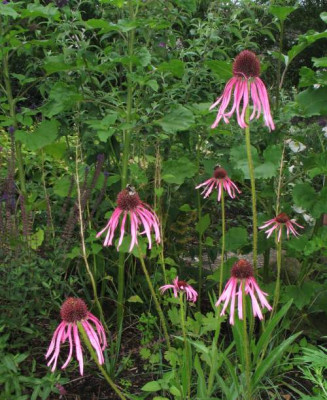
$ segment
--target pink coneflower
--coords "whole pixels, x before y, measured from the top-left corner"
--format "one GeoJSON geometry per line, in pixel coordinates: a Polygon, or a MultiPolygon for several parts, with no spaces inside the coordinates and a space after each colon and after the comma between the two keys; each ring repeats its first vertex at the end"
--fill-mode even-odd
{"type": "Polygon", "coordinates": [[[234,319],[236,296],[237,298],[238,316],[241,321],[243,318],[243,301],[242,286],[245,285],[244,290],[245,294],[249,294],[251,298],[253,315],[258,316],[261,321],[263,318],[262,312],[259,303],[260,302],[262,308],[266,307],[270,312],[272,308],[264,297],[268,295],[260,289],[254,277],[253,268],[249,262],[243,259],[241,259],[233,265],[231,272],[231,277],[228,281],[221,295],[216,304],[218,307],[223,301],[224,305],[220,315],[224,315],[229,302],[231,303],[230,308],[230,318],[229,320],[230,324],[234,325],[234,319]],[[258,303],[257,296],[259,300],[258,303]],[[238,283],[239,287],[237,288],[238,283]]]}
{"type": "Polygon", "coordinates": [[[272,225],[273,226],[264,232],[267,234],[267,238],[269,238],[276,229],[277,233],[277,240],[280,241],[282,233],[282,228],[285,224],[286,228],[287,236],[288,239],[291,232],[295,237],[299,237],[299,233],[295,230],[294,225],[295,225],[301,228],[305,228],[304,227],[300,225],[293,219],[291,220],[286,213],[281,213],[274,218],[270,220],[265,222],[259,229],[264,229],[272,225]]]}
{"type": "Polygon", "coordinates": [[[80,373],[83,376],[83,357],[77,322],[80,322],[84,329],[91,343],[97,354],[99,365],[104,363],[103,351],[107,346],[104,328],[98,319],[88,311],[87,307],[84,301],[78,298],[68,298],[63,304],[60,311],[62,321],[54,332],[51,342],[45,357],[48,359],[52,353],[52,356],[47,365],[49,366],[53,364],[51,371],[53,372],[56,368],[61,344],[69,340],[69,353],[67,359],[61,368],[64,369],[69,363],[72,357],[74,346],[76,353],[76,357],[79,363],[80,373]],[[96,331],[94,328],[90,322],[94,324],[96,331]]]}
{"type": "Polygon", "coordinates": [[[192,302],[196,302],[198,294],[195,289],[185,281],[181,280],[179,280],[177,276],[173,281],[173,284],[169,284],[162,286],[159,290],[163,293],[168,289],[173,289],[174,297],[176,298],[178,297],[178,293],[182,291],[182,292],[186,293],[187,300],[192,302]]]}
{"type": "Polygon", "coordinates": [[[235,191],[241,193],[235,184],[228,176],[226,170],[219,166],[214,167],[214,173],[213,177],[198,185],[195,189],[205,186],[204,190],[200,193],[206,198],[210,195],[213,189],[218,189],[218,201],[220,201],[222,193],[222,190],[226,190],[231,198],[235,198],[235,191]]]}
{"type": "Polygon", "coordinates": [[[112,245],[115,231],[119,223],[120,218],[122,214],[122,219],[120,227],[120,236],[117,249],[121,246],[125,231],[127,217],[129,216],[131,235],[131,242],[129,251],[132,251],[133,247],[139,243],[137,237],[140,224],[143,225],[144,231],[139,234],[146,234],[149,244],[149,250],[152,246],[151,233],[152,228],[155,234],[155,239],[157,243],[160,243],[160,236],[159,221],[157,216],[154,211],[151,210],[149,206],[142,202],[134,188],[127,184],[127,188],[119,193],[117,197],[117,206],[104,229],[99,232],[96,236],[97,238],[107,231],[107,234],[104,241],[104,246],[108,246],[112,245]]]}
{"type": "Polygon", "coordinates": [[[259,77],[260,71],[260,63],[256,55],[252,51],[244,50],[236,57],[233,66],[233,77],[227,83],[223,93],[210,108],[210,110],[220,105],[216,119],[211,128],[215,128],[223,117],[225,123],[229,123],[229,119],[236,110],[238,124],[242,128],[246,128],[245,115],[247,106],[250,105],[249,96],[251,97],[253,105],[253,110],[249,120],[252,120],[255,116],[258,120],[262,111],[265,122],[265,125],[271,130],[275,129],[270,110],[269,100],[266,88],[263,82],[259,77]],[[233,104],[231,110],[226,112],[230,102],[233,90],[234,94],[233,104]],[[243,99],[243,107],[240,106],[243,99]]]}

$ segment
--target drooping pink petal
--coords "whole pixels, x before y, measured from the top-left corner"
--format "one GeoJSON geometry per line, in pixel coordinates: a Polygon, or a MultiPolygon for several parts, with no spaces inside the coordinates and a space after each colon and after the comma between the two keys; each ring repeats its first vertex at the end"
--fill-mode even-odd
{"type": "Polygon", "coordinates": [[[73,327],[73,332],[75,345],[76,357],[79,363],[80,373],[81,376],[83,376],[83,372],[84,366],[83,358],[82,349],[79,336],[78,328],[76,324],[74,324],[73,327]]]}
{"type": "Polygon", "coordinates": [[[66,367],[69,363],[72,357],[73,349],[72,329],[72,325],[70,323],[68,326],[67,333],[67,337],[69,340],[69,353],[66,362],[62,365],[61,369],[65,369],[66,367]]]}

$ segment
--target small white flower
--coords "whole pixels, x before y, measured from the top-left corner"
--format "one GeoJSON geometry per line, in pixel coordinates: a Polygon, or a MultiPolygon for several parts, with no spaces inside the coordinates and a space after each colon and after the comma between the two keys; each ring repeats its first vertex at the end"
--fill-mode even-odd
{"type": "Polygon", "coordinates": [[[325,138],[326,137],[327,139],[327,126],[323,127],[322,130],[325,138]]]}
{"type": "Polygon", "coordinates": [[[301,214],[305,212],[305,209],[304,209],[300,207],[298,207],[293,205],[292,208],[296,213],[301,214]]]}
{"type": "Polygon", "coordinates": [[[315,84],[313,85],[314,89],[316,89],[320,88],[321,84],[315,84]]]}
{"type": "Polygon", "coordinates": [[[307,214],[303,214],[303,217],[306,222],[310,225],[314,225],[315,221],[315,220],[311,215],[307,214]]]}
{"type": "Polygon", "coordinates": [[[288,168],[288,169],[290,173],[293,173],[293,171],[295,167],[295,165],[293,165],[288,168]]]}
{"type": "Polygon", "coordinates": [[[298,141],[289,139],[289,140],[285,141],[288,143],[290,150],[296,153],[300,152],[306,149],[306,146],[302,143],[298,141]]]}

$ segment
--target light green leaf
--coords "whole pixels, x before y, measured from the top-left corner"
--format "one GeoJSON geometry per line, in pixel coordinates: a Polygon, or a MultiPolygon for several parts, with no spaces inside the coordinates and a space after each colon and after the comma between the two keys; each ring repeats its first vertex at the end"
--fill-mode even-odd
{"type": "Polygon", "coordinates": [[[59,122],[53,119],[49,121],[47,120],[43,121],[36,129],[34,132],[30,132],[18,131],[15,132],[15,138],[25,145],[27,149],[34,151],[42,148],[43,147],[53,143],[57,137],[58,133],[59,122]]]}
{"type": "Polygon", "coordinates": [[[205,214],[205,215],[201,217],[201,218],[197,223],[195,228],[197,232],[201,235],[205,232],[210,225],[210,218],[209,214],[205,214]]]}
{"type": "Polygon", "coordinates": [[[288,16],[289,15],[297,9],[297,7],[289,6],[270,6],[269,8],[269,12],[276,17],[281,21],[284,21],[288,16]]]}
{"type": "Polygon", "coordinates": [[[38,229],[34,234],[30,235],[28,242],[29,246],[34,250],[35,250],[39,247],[40,247],[44,240],[44,232],[42,229],[38,229]]]}
{"type": "Polygon", "coordinates": [[[174,59],[167,62],[165,62],[161,64],[157,67],[157,71],[162,72],[168,72],[181,79],[184,74],[184,63],[180,60],[174,59]]]}
{"type": "Polygon", "coordinates": [[[301,109],[301,115],[308,117],[315,115],[327,115],[327,87],[322,87],[317,89],[309,88],[302,92],[297,96],[296,100],[299,105],[301,109]]]}
{"type": "Polygon", "coordinates": [[[232,228],[231,228],[227,231],[225,241],[226,239],[226,249],[230,251],[234,251],[238,250],[243,247],[247,243],[248,239],[248,235],[246,229],[241,227],[234,227],[232,228]]]}
{"type": "Polygon", "coordinates": [[[137,53],[137,55],[139,59],[140,64],[145,67],[146,66],[150,64],[151,60],[151,54],[147,48],[146,47],[142,47],[137,53]]]}
{"type": "Polygon", "coordinates": [[[295,186],[294,185],[292,196],[293,194],[293,198],[295,205],[305,209],[310,209],[314,203],[316,198],[316,194],[315,190],[311,187],[309,183],[302,183],[295,186]]]}
{"type": "Polygon", "coordinates": [[[176,160],[163,161],[162,179],[166,182],[170,184],[182,184],[186,178],[190,178],[194,176],[196,172],[197,168],[196,168],[195,164],[185,157],[182,157],[176,160]]]}
{"type": "Polygon", "coordinates": [[[128,297],[130,298],[126,300],[129,302],[134,303],[144,303],[142,299],[137,295],[135,295],[130,297],[128,297]]]}
{"type": "Polygon", "coordinates": [[[156,381],[152,381],[147,383],[140,389],[147,392],[153,392],[161,390],[161,385],[156,381]]]}
{"type": "Polygon", "coordinates": [[[232,64],[231,62],[215,60],[209,60],[211,61],[206,61],[205,64],[207,66],[211,69],[213,73],[223,80],[227,80],[231,78],[233,75],[232,68],[232,64]]]}
{"type": "Polygon", "coordinates": [[[20,15],[14,10],[16,9],[12,8],[9,4],[3,4],[1,1],[0,6],[0,15],[9,16],[14,18],[15,19],[20,15]]]}
{"type": "Polygon", "coordinates": [[[195,121],[193,113],[188,109],[181,105],[177,105],[171,109],[171,111],[166,114],[162,119],[157,122],[162,128],[165,132],[170,133],[174,133],[180,131],[184,131],[189,129],[195,121]]]}

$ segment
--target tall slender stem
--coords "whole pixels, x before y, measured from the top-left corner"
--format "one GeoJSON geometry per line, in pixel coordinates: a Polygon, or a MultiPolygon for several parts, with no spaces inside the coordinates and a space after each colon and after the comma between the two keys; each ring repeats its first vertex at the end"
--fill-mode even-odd
{"type": "MultiPolygon", "coordinates": [[[[15,107],[15,101],[13,98],[12,89],[9,75],[9,71],[8,54],[5,54],[3,58],[3,77],[5,85],[7,98],[9,106],[9,112],[12,119],[14,128],[17,129],[17,121],[15,107]]],[[[26,188],[25,173],[22,153],[21,148],[21,144],[16,142],[15,141],[15,146],[17,162],[19,179],[21,192],[25,200],[27,193],[26,188]]]]}
{"type": "Polygon", "coordinates": [[[284,21],[280,21],[281,26],[280,30],[279,47],[279,56],[277,62],[277,74],[276,93],[276,98],[275,109],[277,113],[279,109],[280,90],[281,88],[282,79],[281,81],[281,61],[283,45],[284,27],[284,21]]]}
{"type": "Polygon", "coordinates": [[[212,343],[211,358],[212,362],[210,368],[207,391],[207,397],[210,398],[212,393],[212,389],[214,381],[215,372],[217,371],[218,366],[216,361],[217,351],[218,338],[219,338],[221,323],[221,319],[219,316],[220,310],[219,305],[218,309],[216,306],[216,328],[214,338],[212,343]]]}
{"type": "Polygon", "coordinates": [[[92,358],[98,367],[104,377],[108,383],[115,392],[119,397],[119,398],[123,400],[127,400],[126,398],[118,388],[112,380],[108,374],[99,362],[94,350],[86,333],[81,323],[77,321],[78,329],[82,337],[85,344],[89,351],[92,358]]]}
{"type": "Polygon", "coordinates": [[[249,171],[251,184],[252,208],[253,222],[253,261],[254,273],[257,274],[257,246],[258,238],[257,219],[256,196],[255,182],[254,169],[251,151],[250,131],[249,116],[250,110],[248,105],[246,112],[245,118],[247,126],[245,129],[246,148],[247,152],[248,164],[249,171]]]}
{"type": "Polygon", "coordinates": [[[189,353],[189,349],[187,339],[186,329],[185,322],[186,317],[184,308],[184,293],[185,292],[181,291],[179,297],[180,308],[181,324],[183,337],[184,341],[185,361],[187,380],[187,391],[188,395],[187,399],[190,400],[191,398],[191,379],[190,368],[189,359],[190,361],[189,353]]]}
{"type": "MultiPolygon", "coordinates": [[[[125,279],[124,273],[125,271],[125,257],[124,253],[119,253],[118,272],[118,285],[117,308],[117,325],[118,329],[117,340],[117,355],[119,351],[121,339],[124,310],[124,301],[125,279]]],[[[128,161],[130,153],[131,130],[128,126],[124,133],[123,148],[121,182],[122,190],[126,187],[128,175],[128,161]]],[[[133,68],[132,61],[129,62],[127,73],[127,90],[126,113],[126,121],[128,125],[131,122],[132,116],[133,88],[133,83],[131,75],[133,68]]],[[[131,58],[133,54],[134,46],[135,30],[133,29],[128,32],[128,56],[131,58]]],[[[128,11],[130,20],[134,20],[135,16],[133,8],[132,1],[128,0],[128,11]]]]}
{"type": "Polygon", "coordinates": [[[251,376],[251,368],[250,353],[249,338],[247,330],[247,323],[246,306],[245,283],[244,281],[241,282],[242,290],[242,300],[243,322],[243,341],[245,353],[245,373],[247,390],[246,393],[246,399],[248,400],[252,400],[251,376]]]}
{"type": "Polygon", "coordinates": [[[85,266],[90,279],[93,291],[94,298],[100,317],[101,321],[105,327],[107,332],[109,332],[109,330],[105,320],[102,308],[98,298],[97,292],[96,283],[90,268],[88,261],[86,250],[84,232],[84,227],[82,211],[81,200],[81,194],[79,182],[79,173],[78,169],[79,151],[80,145],[79,142],[76,146],[76,157],[75,164],[76,184],[77,191],[78,207],[79,219],[82,254],[85,266]]]}
{"type": "Polygon", "coordinates": [[[225,207],[224,192],[223,187],[221,191],[221,196],[222,224],[222,230],[221,249],[221,258],[220,273],[219,292],[219,298],[222,292],[223,275],[224,269],[224,263],[225,243],[225,207]]]}
{"type": "MultiPolygon", "coordinates": [[[[203,233],[199,232],[198,243],[199,258],[198,267],[198,307],[200,310],[201,306],[201,294],[202,290],[203,272],[203,249],[202,234],[203,233]]],[[[198,219],[199,223],[201,221],[202,215],[201,196],[199,191],[197,191],[197,201],[198,219]]],[[[199,175],[200,157],[201,137],[200,136],[197,146],[197,169],[199,175]]]]}
{"type": "Polygon", "coordinates": [[[280,293],[280,277],[281,273],[282,255],[282,236],[278,242],[278,235],[276,232],[276,236],[277,256],[277,273],[275,291],[274,295],[273,308],[270,317],[271,319],[276,310],[279,301],[280,293]]]}
{"type": "Polygon", "coordinates": [[[166,342],[169,349],[171,348],[171,346],[168,332],[165,318],[159,302],[154,289],[148,272],[146,267],[141,249],[139,248],[139,257],[143,271],[145,275],[148,285],[154,301],[163,329],[166,342]]]}

